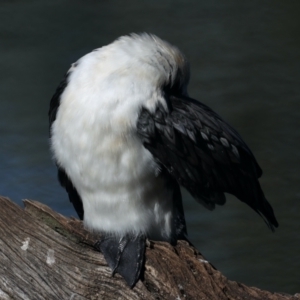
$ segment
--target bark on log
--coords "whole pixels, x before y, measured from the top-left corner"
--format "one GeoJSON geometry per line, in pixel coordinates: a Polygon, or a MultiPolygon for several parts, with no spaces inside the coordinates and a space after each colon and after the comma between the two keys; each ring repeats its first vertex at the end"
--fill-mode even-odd
{"type": "Polygon", "coordinates": [[[93,246],[99,236],[85,230],[79,220],[65,217],[55,212],[45,205],[35,201],[25,200],[25,210],[6,198],[0,196],[0,299],[42,299],[53,300],[68,299],[74,300],[85,299],[209,299],[274,299],[300,299],[300,294],[289,295],[265,291],[229,280],[204,259],[200,253],[186,242],[181,241],[174,247],[164,242],[149,242],[146,249],[146,259],[144,277],[132,290],[128,287],[122,277],[117,274],[113,277],[101,253],[94,250],[93,246]]]}

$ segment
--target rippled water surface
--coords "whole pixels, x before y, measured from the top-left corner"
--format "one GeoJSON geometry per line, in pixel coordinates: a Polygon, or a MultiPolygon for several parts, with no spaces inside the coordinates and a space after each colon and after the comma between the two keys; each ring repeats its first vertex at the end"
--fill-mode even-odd
{"type": "Polygon", "coordinates": [[[300,133],[300,100],[300,1],[294,1],[162,1],[67,1],[63,0],[41,1],[15,1],[1,1],[0,8],[0,146],[0,193],[21,204],[21,199],[28,198],[42,201],[64,215],[76,215],[64,191],[56,181],[56,172],[48,148],[48,127],[47,112],[50,99],[57,85],[70,64],[89,51],[113,41],[118,36],[132,32],[152,32],[178,46],[187,56],[191,65],[192,76],[189,91],[191,96],[207,104],[220,114],[238,130],[253,151],[264,172],[261,183],[267,197],[274,207],[280,226],[274,234],[269,231],[261,219],[250,209],[232,197],[228,197],[228,203],[212,213],[206,210],[185,193],[186,215],[190,238],[207,259],[231,279],[273,291],[292,293],[300,292],[300,239],[299,235],[300,187],[300,133]]]}

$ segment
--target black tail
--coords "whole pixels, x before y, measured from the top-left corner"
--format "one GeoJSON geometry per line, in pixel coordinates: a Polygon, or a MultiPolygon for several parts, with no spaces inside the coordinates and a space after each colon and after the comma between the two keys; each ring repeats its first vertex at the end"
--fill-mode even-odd
{"type": "Polygon", "coordinates": [[[279,226],[278,222],[276,218],[272,207],[265,197],[265,196],[262,190],[258,181],[254,184],[256,185],[251,189],[253,192],[245,196],[244,194],[242,197],[237,196],[240,200],[246,203],[261,216],[270,229],[273,231],[279,226]]]}
{"type": "Polygon", "coordinates": [[[270,229],[273,231],[279,226],[278,222],[276,218],[272,207],[262,193],[263,197],[261,201],[262,202],[257,212],[260,214],[270,229]]]}

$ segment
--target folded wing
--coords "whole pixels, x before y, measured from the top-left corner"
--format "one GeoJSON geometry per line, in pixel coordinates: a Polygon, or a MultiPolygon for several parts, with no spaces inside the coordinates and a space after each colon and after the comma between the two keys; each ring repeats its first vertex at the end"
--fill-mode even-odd
{"type": "Polygon", "coordinates": [[[214,209],[215,204],[223,205],[226,200],[224,192],[232,194],[247,204],[262,216],[272,230],[278,226],[273,210],[262,192],[258,179],[263,174],[251,151],[236,131],[207,106],[195,100],[185,97],[171,96],[167,100],[170,108],[168,113],[160,103],[154,113],[150,113],[147,109],[143,108],[138,121],[137,128],[138,134],[142,140],[144,145],[152,154],[159,163],[163,165],[179,184],[186,188],[199,202],[209,209],[214,209]]]}

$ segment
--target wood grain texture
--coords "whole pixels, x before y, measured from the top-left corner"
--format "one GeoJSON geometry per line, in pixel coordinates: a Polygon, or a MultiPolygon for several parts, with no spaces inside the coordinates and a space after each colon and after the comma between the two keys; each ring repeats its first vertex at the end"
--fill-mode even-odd
{"type": "Polygon", "coordinates": [[[72,300],[83,299],[245,299],[300,299],[300,293],[295,296],[265,291],[229,280],[204,259],[200,253],[186,242],[181,241],[174,247],[164,242],[148,242],[146,253],[146,260],[144,278],[132,290],[128,287],[122,277],[117,274],[113,277],[101,253],[94,250],[93,246],[99,237],[95,234],[89,232],[84,229],[81,221],[60,215],[41,203],[29,200],[24,200],[25,210],[6,198],[0,196],[0,208],[1,212],[0,223],[0,299],[68,299],[72,300]]]}

